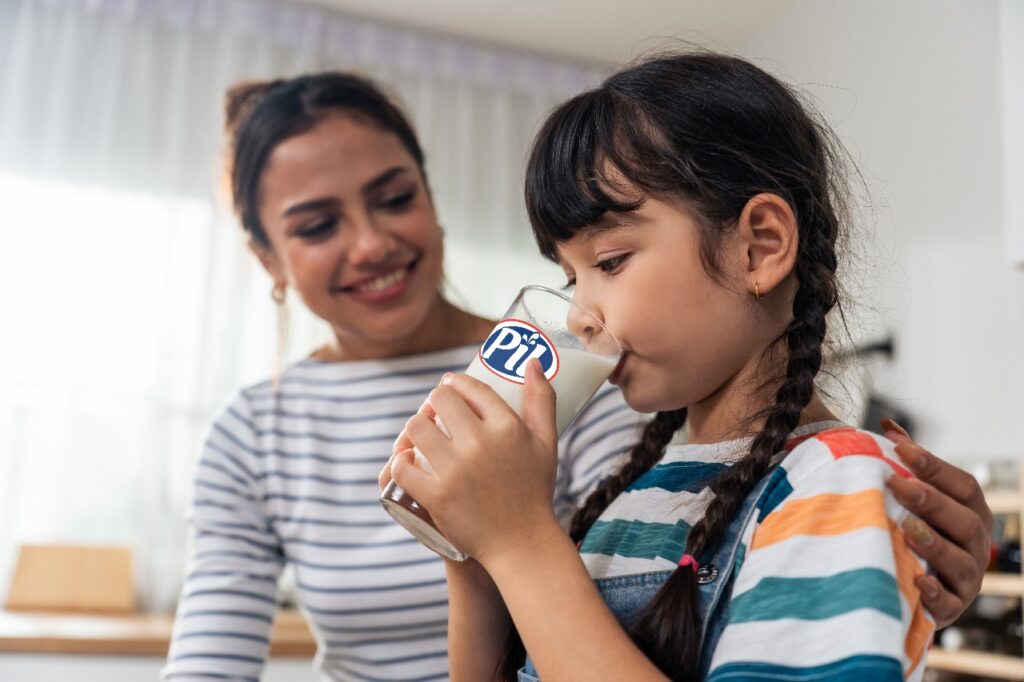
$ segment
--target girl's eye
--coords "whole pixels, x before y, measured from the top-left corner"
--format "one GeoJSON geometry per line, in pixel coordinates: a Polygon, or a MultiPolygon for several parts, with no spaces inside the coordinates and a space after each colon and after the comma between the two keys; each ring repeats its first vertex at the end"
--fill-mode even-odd
{"type": "Polygon", "coordinates": [[[391,196],[384,199],[380,202],[380,206],[386,210],[399,210],[410,204],[415,195],[414,191],[408,192],[391,196]]]}
{"type": "Polygon", "coordinates": [[[327,235],[333,230],[337,222],[335,218],[328,218],[312,224],[297,231],[296,235],[304,239],[313,239],[327,235]]]}
{"type": "Polygon", "coordinates": [[[575,287],[576,283],[575,279],[570,279],[562,288],[563,291],[571,291],[575,287]]]}
{"type": "Polygon", "coordinates": [[[614,274],[631,254],[625,253],[626,254],[617,255],[600,261],[594,266],[607,274],[614,274]]]}

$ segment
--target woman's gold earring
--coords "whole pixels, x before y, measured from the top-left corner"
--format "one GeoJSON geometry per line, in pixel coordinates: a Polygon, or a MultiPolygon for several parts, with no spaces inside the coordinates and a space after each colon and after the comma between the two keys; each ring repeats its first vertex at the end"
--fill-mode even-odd
{"type": "Polygon", "coordinates": [[[759,283],[755,281],[753,294],[757,300],[762,300],[765,296],[760,292],[759,283]]]}
{"type": "Polygon", "coordinates": [[[272,379],[272,386],[275,391],[278,387],[281,373],[282,373],[287,353],[289,325],[288,320],[288,310],[286,302],[286,286],[281,284],[275,284],[271,292],[271,298],[275,302],[277,311],[277,351],[272,379]]]}
{"type": "Polygon", "coordinates": [[[271,297],[274,302],[279,305],[284,305],[286,298],[286,287],[276,283],[271,292],[271,297]]]}

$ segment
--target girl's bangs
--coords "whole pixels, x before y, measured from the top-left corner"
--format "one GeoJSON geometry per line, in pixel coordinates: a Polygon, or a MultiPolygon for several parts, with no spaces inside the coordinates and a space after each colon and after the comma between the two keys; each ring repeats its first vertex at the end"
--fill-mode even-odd
{"type": "Polygon", "coordinates": [[[636,139],[636,129],[620,123],[623,113],[606,90],[595,90],[577,96],[563,105],[552,114],[538,135],[529,159],[526,176],[526,204],[535,239],[542,254],[553,262],[557,260],[556,246],[571,239],[595,223],[607,212],[625,212],[636,210],[643,203],[643,197],[629,198],[629,190],[649,186],[638,164],[638,147],[649,147],[650,141],[636,139]],[[609,173],[613,168],[616,178],[610,178],[609,173]]]}

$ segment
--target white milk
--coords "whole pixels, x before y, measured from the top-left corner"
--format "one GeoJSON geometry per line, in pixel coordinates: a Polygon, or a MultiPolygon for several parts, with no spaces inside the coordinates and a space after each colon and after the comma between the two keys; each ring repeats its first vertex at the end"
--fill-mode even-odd
{"type": "MultiPolygon", "coordinates": [[[[557,397],[556,406],[556,421],[557,431],[560,437],[576,416],[614,370],[618,358],[611,358],[573,349],[558,349],[559,369],[551,383],[557,397]]],[[[491,386],[521,418],[523,414],[523,398],[524,386],[499,376],[483,365],[478,353],[465,373],[491,386]]]]}
{"type": "MultiPolygon", "coordinates": [[[[618,360],[574,349],[559,349],[559,369],[551,384],[556,394],[556,429],[560,437],[613,371],[618,360]]],[[[524,386],[499,376],[484,366],[478,353],[465,372],[469,376],[473,377],[492,387],[519,416],[523,416],[524,386]]],[[[428,462],[418,449],[414,448],[416,465],[427,471],[432,470],[428,462]]],[[[442,421],[436,420],[439,428],[446,436],[450,436],[442,421]]]]}

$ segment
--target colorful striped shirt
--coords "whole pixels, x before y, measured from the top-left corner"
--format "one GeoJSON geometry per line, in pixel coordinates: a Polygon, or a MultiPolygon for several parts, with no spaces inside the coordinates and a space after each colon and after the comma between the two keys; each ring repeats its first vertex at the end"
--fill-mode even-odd
{"type": "MultiPolygon", "coordinates": [[[[909,515],[884,486],[890,474],[909,475],[897,462],[892,443],[880,436],[828,422],[803,427],[795,432],[790,451],[775,470],[759,499],[753,520],[743,529],[727,624],[713,654],[708,680],[920,680],[934,625],[912,580],[925,571],[925,564],[906,547],[899,524],[909,515]]],[[[683,552],[689,528],[700,519],[712,496],[707,482],[746,454],[750,439],[707,445],[670,446],[658,464],[638,479],[608,507],[580,545],[583,559],[594,579],[647,573],[674,568],[683,552]]]]}
{"type": "MultiPolygon", "coordinates": [[[[476,345],[408,357],[344,363],[301,362],[284,372],[276,394],[267,382],[244,390],[213,424],[199,462],[190,514],[195,545],[181,597],[164,680],[259,679],[268,648],[268,637],[278,600],[278,578],[287,563],[295,569],[297,599],[319,643],[316,664],[325,680],[447,680],[447,598],[443,562],[385,514],[378,501],[377,475],[388,458],[393,440],[445,372],[465,370],[477,351],[476,345]]],[[[626,406],[618,389],[605,385],[562,438],[555,504],[560,517],[566,521],[579,501],[637,440],[642,418],[626,406]]]]}

